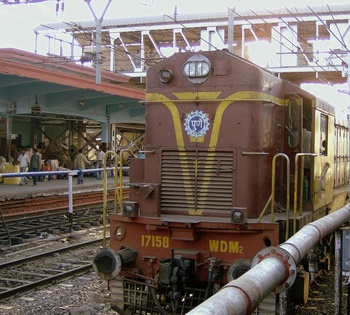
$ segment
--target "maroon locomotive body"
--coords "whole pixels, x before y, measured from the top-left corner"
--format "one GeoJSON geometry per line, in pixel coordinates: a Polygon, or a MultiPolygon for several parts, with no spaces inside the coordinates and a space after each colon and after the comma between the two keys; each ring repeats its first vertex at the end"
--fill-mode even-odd
{"type": "Polygon", "coordinates": [[[334,185],[341,186],[347,182],[346,139],[349,128],[336,117],[334,108],[298,87],[281,80],[261,68],[225,51],[210,52],[187,52],[175,54],[154,66],[147,72],[146,133],[142,157],[130,160],[129,200],[124,201],[121,213],[110,214],[110,247],[101,250],[95,255],[94,266],[99,275],[109,281],[112,307],[119,312],[184,313],[214,293],[229,281],[238,277],[250,268],[250,262],[257,252],[268,246],[277,246],[303,226],[345,203],[345,194],[334,199],[334,185]]]}

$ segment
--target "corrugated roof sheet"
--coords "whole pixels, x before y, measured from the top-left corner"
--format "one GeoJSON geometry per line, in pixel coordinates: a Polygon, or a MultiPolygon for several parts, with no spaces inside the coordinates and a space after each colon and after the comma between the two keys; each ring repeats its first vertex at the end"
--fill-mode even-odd
{"type": "MultiPolygon", "coordinates": [[[[131,27],[139,27],[151,25],[161,25],[178,23],[183,24],[196,22],[221,21],[226,21],[228,17],[227,12],[197,12],[199,13],[178,14],[175,16],[166,15],[137,17],[127,17],[112,19],[107,19],[102,22],[102,27],[105,29],[131,27]]],[[[327,15],[349,15],[350,19],[350,4],[345,4],[341,5],[330,5],[282,8],[270,10],[262,9],[264,10],[236,10],[235,17],[236,22],[247,20],[267,18],[298,16],[313,16],[318,15],[322,16],[327,15]]],[[[56,23],[38,26],[33,31],[38,32],[49,30],[65,30],[68,32],[81,29],[95,29],[96,25],[94,20],[84,21],[56,23]]]]}

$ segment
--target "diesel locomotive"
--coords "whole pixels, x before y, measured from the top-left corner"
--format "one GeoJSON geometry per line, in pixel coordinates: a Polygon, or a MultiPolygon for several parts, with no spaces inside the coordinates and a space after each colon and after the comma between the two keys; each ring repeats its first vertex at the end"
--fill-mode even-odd
{"type": "MultiPolygon", "coordinates": [[[[347,189],[342,189],[348,181],[349,145],[347,116],[338,114],[335,107],[294,85],[278,78],[269,72],[225,50],[177,53],[153,66],[147,73],[145,109],[146,132],[142,157],[130,159],[129,180],[129,199],[123,201],[121,211],[110,215],[110,245],[96,252],[93,264],[98,275],[108,281],[111,307],[121,314],[184,314],[216,292],[224,285],[250,269],[252,257],[265,247],[276,246],[307,224],[343,206],[347,201],[347,189]]],[[[316,273],[315,263],[326,255],[323,249],[313,253],[311,262],[305,264],[305,272],[316,273]]]]}

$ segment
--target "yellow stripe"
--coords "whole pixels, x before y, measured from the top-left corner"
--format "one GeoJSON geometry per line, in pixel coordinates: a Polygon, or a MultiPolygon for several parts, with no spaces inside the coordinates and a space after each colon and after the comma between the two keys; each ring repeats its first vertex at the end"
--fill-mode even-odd
{"type": "Polygon", "coordinates": [[[206,100],[210,99],[214,100],[218,98],[218,96],[223,92],[181,92],[177,93],[173,93],[177,98],[179,100],[193,101],[200,100],[206,100]]]}
{"type": "Polygon", "coordinates": [[[264,93],[259,92],[245,91],[241,91],[243,92],[238,92],[228,96],[226,100],[222,101],[219,105],[216,112],[214,122],[213,121],[212,133],[209,145],[209,150],[214,150],[217,144],[219,133],[223,115],[228,106],[237,101],[259,101],[263,100],[280,105],[285,105],[283,100],[264,93]]]}
{"type": "MultiPolygon", "coordinates": [[[[178,109],[175,104],[168,99],[168,98],[160,94],[155,93],[151,94],[147,94],[147,101],[159,101],[160,99],[169,110],[172,116],[175,132],[176,140],[178,147],[179,151],[183,151],[179,154],[186,156],[186,154],[184,151],[184,141],[180,116],[178,109]]],[[[189,170],[189,166],[187,162],[180,160],[183,179],[186,174],[190,174],[189,170]]],[[[193,190],[191,183],[188,188],[185,188],[186,199],[189,200],[192,198],[192,194],[193,190]]]]}
{"type": "Polygon", "coordinates": [[[184,150],[184,141],[180,116],[178,109],[175,104],[168,99],[168,98],[161,94],[155,93],[151,93],[153,94],[147,94],[147,101],[158,101],[162,103],[163,102],[164,104],[169,110],[172,116],[175,132],[176,139],[179,150],[184,150]]]}
{"type": "MultiPolygon", "coordinates": [[[[175,130],[176,140],[180,151],[184,151],[184,140],[180,115],[177,107],[174,102],[177,101],[200,101],[217,100],[221,92],[182,92],[178,93],[174,93],[178,100],[171,100],[162,94],[154,93],[147,93],[146,100],[150,102],[159,102],[164,104],[168,108],[171,113],[175,130]]],[[[284,100],[264,93],[251,91],[242,91],[231,94],[223,100],[220,100],[220,103],[215,114],[208,151],[214,152],[218,141],[219,133],[223,115],[228,106],[237,101],[257,101],[270,102],[281,106],[285,105],[284,100]]],[[[181,162],[182,166],[182,175],[189,173],[189,167],[187,163],[181,162]]],[[[197,209],[189,209],[189,215],[201,215],[203,210],[197,209]]],[[[192,198],[192,186],[184,190],[187,198],[192,198]]],[[[202,183],[202,189],[204,191],[209,189],[209,180],[206,184],[202,183]]],[[[214,161],[214,155],[206,159],[206,164],[210,161],[214,161]]],[[[198,161],[195,161],[195,172],[197,175],[198,167],[198,161]]]]}

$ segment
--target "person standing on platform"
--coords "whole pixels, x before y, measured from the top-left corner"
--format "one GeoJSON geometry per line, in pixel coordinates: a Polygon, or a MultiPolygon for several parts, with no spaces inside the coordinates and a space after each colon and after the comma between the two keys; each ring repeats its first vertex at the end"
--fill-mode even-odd
{"type": "Polygon", "coordinates": [[[87,160],[86,156],[81,152],[83,152],[82,149],[79,149],[79,152],[74,161],[75,169],[78,169],[78,173],[77,184],[83,184],[83,174],[82,170],[86,169],[86,165],[91,165],[91,163],[87,160]]]}
{"type": "MultiPolygon", "coordinates": [[[[22,173],[27,171],[27,167],[29,166],[29,158],[27,154],[25,149],[22,149],[20,154],[17,160],[19,164],[20,168],[20,172],[22,173]]],[[[20,183],[19,186],[23,186],[23,182],[26,185],[28,182],[28,178],[24,176],[25,177],[21,177],[20,183]]]]}
{"type": "MultiPolygon", "coordinates": [[[[39,172],[41,161],[40,157],[37,152],[37,149],[33,149],[33,154],[30,161],[30,171],[33,172],[39,172]]],[[[36,176],[33,176],[33,185],[36,186],[37,184],[38,178],[37,174],[36,176]]]]}
{"type": "MultiPolygon", "coordinates": [[[[95,167],[99,168],[103,168],[104,165],[103,162],[105,154],[105,153],[100,147],[97,154],[97,166],[95,167]]],[[[97,172],[97,175],[96,179],[102,179],[102,172],[97,172]]]]}
{"type": "MultiPolygon", "coordinates": [[[[41,168],[41,171],[48,172],[52,171],[51,170],[51,166],[48,160],[45,160],[44,163],[41,168]]],[[[46,175],[42,177],[42,179],[43,181],[46,177],[47,176],[48,180],[51,181],[51,175],[50,175],[46,175]]]]}

